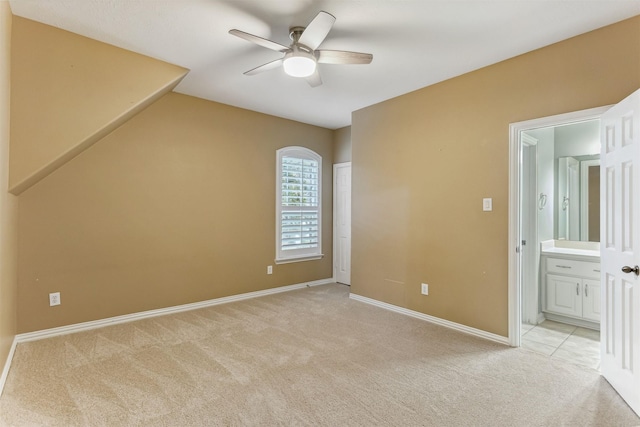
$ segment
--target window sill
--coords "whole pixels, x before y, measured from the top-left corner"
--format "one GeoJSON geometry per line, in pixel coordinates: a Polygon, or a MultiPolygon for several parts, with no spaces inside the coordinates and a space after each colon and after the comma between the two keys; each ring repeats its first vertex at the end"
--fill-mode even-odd
{"type": "Polygon", "coordinates": [[[277,259],[275,260],[275,264],[285,264],[290,263],[307,261],[318,260],[322,259],[324,257],[324,253],[319,255],[305,256],[287,258],[277,259]]]}

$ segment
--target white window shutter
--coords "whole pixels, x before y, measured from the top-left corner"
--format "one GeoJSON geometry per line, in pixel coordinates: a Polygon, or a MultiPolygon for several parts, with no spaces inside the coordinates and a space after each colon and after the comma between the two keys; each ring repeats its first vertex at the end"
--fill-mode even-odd
{"type": "Polygon", "coordinates": [[[288,262],[321,257],[321,189],[322,159],[318,154],[308,149],[300,147],[287,147],[277,151],[277,182],[276,219],[277,223],[276,248],[276,262],[288,262]]]}

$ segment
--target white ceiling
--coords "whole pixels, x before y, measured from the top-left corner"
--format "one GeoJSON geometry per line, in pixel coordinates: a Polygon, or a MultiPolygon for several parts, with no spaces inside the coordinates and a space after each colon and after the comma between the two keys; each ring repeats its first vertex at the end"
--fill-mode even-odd
{"type": "Polygon", "coordinates": [[[333,0],[323,1],[301,0],[10,0],[12,13],[191,69],[175,91],[226,104],[333,129],[351,125],[351,112],[382,101],[612,23],[640,14],[640,0],[604,0],[594,1],[566,0],[333,0]],[[277,58],[282,55],[228,34],[233,27],[289,46],[288,30],[292,26],[306,26],[321,9],[337,17],[335,25],[320,48],[373,53],[374,59],[370,65],[318,65],[324,84],[312,89],[304,80],[287,76],[280,68],[254,76],[244,76],[243,72],[277,58]]]}

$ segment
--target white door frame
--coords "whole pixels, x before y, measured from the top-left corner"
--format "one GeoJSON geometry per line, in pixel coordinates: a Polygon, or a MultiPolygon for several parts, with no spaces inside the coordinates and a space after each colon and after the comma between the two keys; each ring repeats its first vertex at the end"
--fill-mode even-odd
{"type": "MultiPolygon", "coordinates": [[[[333,278],[333,282],[337,281],[337,274],[338,262],[337,258],[338,250],[338,236],[337,231],[338,227],[337,224],[338,208],[337,185],[337,170],[345,167],[351,168],[351,162],[344,162],[340,163],[333,164],[333,262],[332,266],[333,278]]],[[[351,246],[349,243],[349,249],[351,246]]],[[[349,285],[351,283],[346,283],[349,285]]]]}
{"type": "Polygon", "coordinates": [[[535,260],[539,259],[538,230],[537,175],[537,146],[538,140],[525,133],[521,133],[521,149],[523,149],[522,164],[524,174],[528,169],[529,175],[522,183],[523,194],[530,194],[529,203],[521,203],[521,218],[529,218],[523,222],[521,227],[522,233],[521,240],[526,242],[526,247],[522,248],[521,271],[522,288],[521,317],[537,320],[539,293],[534,286],[538,281],[538,265],[535,260]]]}
{"type": "Polygon", "coordinates": [[[521,132],[541,128],[562,125],[590,120],[599,119],[604,112],[608,110],[611,106],[606,106],[579,111],[514,123],[509,125],[509,206],[508,259],[508,300],[509,344],[514,347],[520,347],[521,300],[522,296],[521,271],[521,260],[519,255],[521,238],[520,186],[522,169],[520,163],[522,148],[520,137],[521,132]]]}

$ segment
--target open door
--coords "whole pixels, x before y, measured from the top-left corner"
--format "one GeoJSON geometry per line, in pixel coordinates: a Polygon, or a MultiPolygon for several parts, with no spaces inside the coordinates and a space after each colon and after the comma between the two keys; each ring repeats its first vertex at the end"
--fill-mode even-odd
{"type": "Polygon", "coordinates": [[[639,275],[640,255],[640,89],[603,114],[601,124],[601,252],[602,308],[601,331],[601,373],[636,413],[640,415],[640,279],[639,275]]]}

